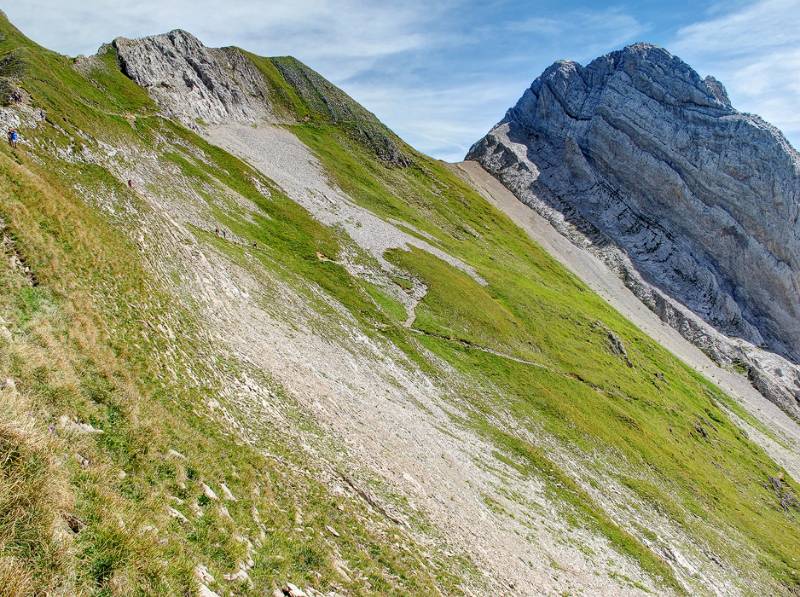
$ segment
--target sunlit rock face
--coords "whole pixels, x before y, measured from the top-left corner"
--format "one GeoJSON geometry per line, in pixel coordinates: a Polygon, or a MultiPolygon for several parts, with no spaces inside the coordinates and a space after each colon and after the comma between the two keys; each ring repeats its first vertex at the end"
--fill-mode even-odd
{"type": "MultiPolygon", "coordinates": [[[[796,362],[800,359],[800,249],[798,219],[800,211],[800,157],[778,130],[755,115],[739,113],[732,106],[723,85],[711,77],[702,78],[684,62],[663,49],[647,44],[636,44],[597,59],[584,67],[571,61],[558,61],[536,79],[502,121],[469,150],[468,158],[479,161],[522,200],[549,217],[578,242],[587,243],[606,256],[638,295],[653,306],[653,293],[672,299],[700,317],[689,323],[673,308],[663,318],[679,319],[672,324],[691,328],[685,335],[702,336],[708,352],[720,352],[718,360],[734,360],[731,351],[709,338],[705,323],[726,335],[772,351],[796,362]]],[[[797,402],[800,388],[786,381],[784,400],[797,402]]]]}

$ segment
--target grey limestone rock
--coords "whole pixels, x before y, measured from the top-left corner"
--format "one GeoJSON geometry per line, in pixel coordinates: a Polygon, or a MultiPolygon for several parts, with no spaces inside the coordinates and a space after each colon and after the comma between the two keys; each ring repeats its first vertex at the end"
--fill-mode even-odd
{"type": "Polygon", "coordinates": [[[470,149],[467,159],[477,160],[523,201],[539,211],[571,239],[601,255],[639,297],[659,315],[721,363],[743,362],[756,386],[798,418],[800,411],[797,364],[800,354],[800,157],[778,130],[756,116],[735,111],[722,84],[712,77],[702,78],[685,63],[662,48],[640,42],[597,59],[585,67],[570,61],[558,61],[536,79],[502,121],[470,149]],[[782,364],[763,368],[758,364],[777,360],[782,364]],[[781,370],[782,380],[769,371],[781,370]]]}
{"type": "Polygon", "coordinates": [[[175,30],[168,33],[132,40],[118,37],[111,43],[117,52],[121,69],[128,77],[147,90],[166,114],[196,129],[199,121],[208,124],[227,122],[253,122],[270,118],[267,86],[259,70],[236,48],[207,48],[196,38],[183,30],[175,30]]]}

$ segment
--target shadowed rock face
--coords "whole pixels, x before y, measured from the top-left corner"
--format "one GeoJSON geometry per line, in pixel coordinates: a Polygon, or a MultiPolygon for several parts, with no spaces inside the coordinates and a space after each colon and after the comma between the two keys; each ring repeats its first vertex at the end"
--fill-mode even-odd
{"type": "Polygon", "coordinates": [[[800,157],[778,130],[756,116],[739,113],[732,107],[723,86],[710,76],[703,80],[692,68],[665,50],[648,44],[637,44],[594,60],[586,67],[567,61],[556,62],[537,78],[500,123],[472,148],[466,158],[479,161],[523,201],[560,220],[596,247],[613,246],[634,269],[631,276],[651,287],[637,294],[660,291],[688,307],[719,332],[769,349],[797,362],[800,356],[800,157]]]}

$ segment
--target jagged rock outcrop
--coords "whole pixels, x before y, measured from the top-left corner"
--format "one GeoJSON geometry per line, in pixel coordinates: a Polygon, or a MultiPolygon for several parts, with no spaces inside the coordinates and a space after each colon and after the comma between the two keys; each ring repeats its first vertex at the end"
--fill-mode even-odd
{"type": "Polygon", "coordinates": [[[194,36],[182,30],[175,30],[168,33],[134,40],[119,37],[111,43],[117,53],[122,71],[139,85],[145,88],[167,114],[196,129],[198,121],[208,123],[239,121],[255,121],[269,117],[268,88],[259,70],[236,48],[207,48],[194,36]]]}
{"type": "Polygon", "coordinates": [[[137,39],[116,38],[111,45],[116,51],[122,72],[146,90],[167,115],[196,130],[205,125],[285,120],[287,116],[304,120],[314,117],[344,127],[359,141],[376,153],[384,162],[396,166],[405,166],[411,163],[410,157],[403,152],[397,139],[376,117],[323,77],[294,58],[286,57],[263,59],[281,74],[292,94],[297,94],[304,106],[310,107],[313,113],[292,114],[291,99],[286,97],[286,88],[275,90],[262,72],[245,53],[235,47],[209,48],[188,32],[175,30],[168,33],[137,39]]]}
{"type": "Polygon", "coordinates": [[[778,130],[756,116],[735,111],[722,84],[712,77],[702,78],[684,62],[663,49],[647,44],[636,44],[597,59],[585,67],[571,61],[558,61],[538,77],[502,121],[470,150],[467,159],[477,160],[522,200],[539,211],[577,243],[588,246],[605,259],[647,305],[721,363],[738,363],[747,368],[755,385],[796,416],[800,416],[800,371],[796,366],[800,350],[800,157],[778,130]]]}

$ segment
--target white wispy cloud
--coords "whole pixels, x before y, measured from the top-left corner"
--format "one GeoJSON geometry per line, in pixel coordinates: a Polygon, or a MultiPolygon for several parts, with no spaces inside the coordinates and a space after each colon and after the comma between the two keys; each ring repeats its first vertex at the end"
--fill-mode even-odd
{"type": "Polygon", "coordinates": [[[632,15],[619,8],[614,7],[597,9],[569,11],[556,17],[534,16],[520,19],[507,24],[507,30],[518,33],[530,34],[553,40],[574,40],[576,48],[584,56],[595,57],[596,53],[629,41],[644,33],[648,28],[632,15]]]}
{"type": "Polygon", "coordinates": [[[681,28],[669,45],[670,49],[703,74],[712,74],[724,83],[735,106],[741,110],[758,114],[781,129],[796,147],[800,147],[800,35],[800,0],[761,0],[726,12],[717,10],[708,18],[681,28]]]}
{"type": "Polygon", "coordinates": [[[26,32],[39,42],[69,54],[93,53],[100,44],[117,36],[137,37],[179,28],[187,29],[210,45],[248,44],[248,49],[272,54],[295,53],[301,47],[306,58],[321,60],[333,64],[355,62],[355,66],[343,70],[357,70],[382,57],[428,47],[439,42],[428,34],[429,23],[452,3],[443,1],[432,8],[420,0],[408,0],[391,4],[358,0],[295,0],[291,2],[262,2],[251,0],[229,0],[224,3],[214,0],[180,0],[169,2],[152,0],[124,3],[107,0],[84,0],[80,2],[66,2],[62,0],[28,0],[6,8],[11,18],[22,26],[26,32]]]}

